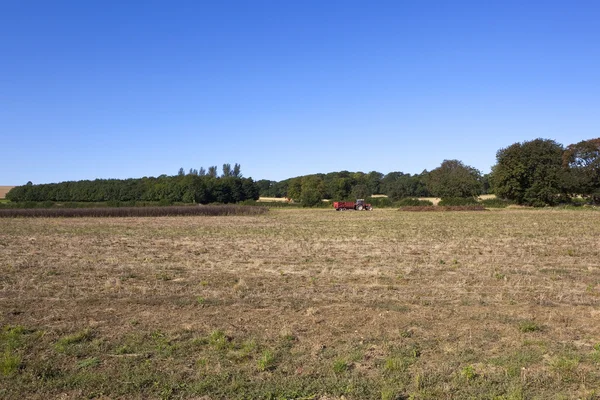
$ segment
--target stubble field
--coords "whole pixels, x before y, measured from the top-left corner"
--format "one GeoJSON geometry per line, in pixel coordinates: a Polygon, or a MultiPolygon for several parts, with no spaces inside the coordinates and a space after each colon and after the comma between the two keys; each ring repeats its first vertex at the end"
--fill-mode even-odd
{"type": "Polygon", "coordinates": [[[600,365],[600,215],[597,211],[509,210],[482,212],[414,213],[380,209],[372,212],[336,212],[332,210],[284,209],[259,216],[207,217],[3,219],[0,226],[0,398],[171,398],[226,399],[232,398],[385,399],[489,398],[496,399],[600,398],[600,365]]]}

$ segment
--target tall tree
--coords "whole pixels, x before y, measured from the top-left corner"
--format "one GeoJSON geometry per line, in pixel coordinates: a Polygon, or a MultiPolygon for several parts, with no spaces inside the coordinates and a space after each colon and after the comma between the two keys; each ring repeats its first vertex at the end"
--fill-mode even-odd
{"type": "Polygon", "coordinates": [[[369,191],[373,194],[380,194],[382,193],[381,188],[381,179],[382,181],[384,175],[381,173],[376,171],[372,171],[368,173],[366,177],[367,183],[366,183],[369,188],[369,191]]]}
{"type": "Polygon", "coordinates": [[[302,190],[302,182],[303,178],[301,177],[296,177],[298,178],[293,178],[290,180],[287,188],[286,197],[290,198],[296,201],[299,201],[301,196],[302,190]]]}
{"type": "Polygon", "coordinates": [[[355,199],[365,199],[365,198],[370,196],[373,194],[369,189],[367,185],[363,184],[359,184],[352,187],[352,198],[355,199]]]}
{"type": "Polygon", "coordinates": [[[585,140],[578,143],[567,146],[563,154],[563,167],[567,169],[567,179],[566,186],[570,193],[586,197],[590,197],[594,203],[600,203],[600,138],[585,140]]]}
{"type": "Polygon", "coordinates": [[[234,177],[241,178],[242,176],[241,172],[241,168],[240,164],[236,163],[235,162],[234,167],[232,172],[232,176],[234,177]]]}
{"type": "Polygon", "coordinates": [[[325,185],[323,179],[317,176],[312,175],[310,176],[306,176],[302,178],[300,200],[301,204],[306,207],[311,207],[321,204],[325,191],[325,185]]]}
{"type": "Polygon", "coordinates": [[[440,166],[429,173],[426,183],[429,190],[434,196],[445,198],[450,197],[471,197],[479,195],[482,191],[481,174],[477,169],[466,165],[458,160],[444,160],[440,166]]]}
{"type": "Polygon", "coordinates": [[[565,171],[562,166],[563,146],[552,139],[538,139],[514,144],[497,152],[497,163],[492,169],[490,180],[494,193],[499,197],[515,201],[519,204],[536,206],[553,205],[559,203],[565,191],[564,183],[565,179],[565,171]]]}
{"type": "Polygon", "coordinates": [[[232,176],[232,172],[231,165],[228,163],[224,163],[222,169],[222,177],[228,177],[232,176]]]}

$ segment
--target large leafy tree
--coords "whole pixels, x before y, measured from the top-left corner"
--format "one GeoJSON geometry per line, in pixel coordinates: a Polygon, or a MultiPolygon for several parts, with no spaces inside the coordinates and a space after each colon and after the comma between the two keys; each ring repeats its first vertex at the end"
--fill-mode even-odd
{"type": "Polygon", "coordinates": [[[319,205],[321,202],[325,193],[325,185],[323,179],[317,176],[312,175],[310,176],[306,176],[302,178],[301,187],[300,201],[303,206],[308,207],[319,205]]]}
{"type": "Polygon", "coordinates": [[[562,166],[563,146],[553,140],[541,138],[521,143],[516,143],[506,148],[500,149],[497,153],[497,164],[493,167],[490,179],[494,193],[499,197],[512,200],[520,204],[536,206],[553,205],[559,203],[564,192],[565,171],[562,166]]]}
{"type": "Polygon", "coordinates": [[[426,182],[428,190],[435,196],[444,198],[455,197],[472,197],[481,194],[482,190],[482,177],[481,172],[474,168],[466,165],[458,160],[444,160],[439,167],[429,172],[426,182]]]}
{"type": "Polygon", "coordinates": [[[370,191],[368,186],[364,184],[359,184],[352,187],[352,198],[355,199],[363,199],[368,197],[372,194],[370,191]]]}
{"type": "Polygon", "coordinates": [[[596,203],[600,203],[600,138],[596,138],[569,145],[565,150],[563,154],[563,167],[567,169],[567,177],[566,186],[570,193],[586,197],[590,197],[596,203]]]}

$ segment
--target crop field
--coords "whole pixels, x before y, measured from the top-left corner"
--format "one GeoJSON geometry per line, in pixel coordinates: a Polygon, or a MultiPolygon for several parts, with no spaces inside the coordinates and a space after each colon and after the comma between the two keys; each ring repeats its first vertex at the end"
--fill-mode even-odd
{"type": "Polygon", "coordinates": [[[0,199],[4,199],[6,197],[6,193],[8,193],[8,191],[14,187],[12,186],[0,186],[0,199]]]}
{"type": "Polygon", "coordinates": [[[274,209],[256,216],[107,218],[8,218],[0,220],[0,399],[156,398],[229,399],[466,399],[599,399],[600,393],[600,212],[595,210],[509,209],[479,212],[403,212],[392,209],[377,209],[372,212],[336,212],[331,209],[274,209]]]}

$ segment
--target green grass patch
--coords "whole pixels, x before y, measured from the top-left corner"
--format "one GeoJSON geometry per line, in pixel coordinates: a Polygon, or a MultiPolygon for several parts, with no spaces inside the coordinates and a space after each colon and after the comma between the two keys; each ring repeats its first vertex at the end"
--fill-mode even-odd
{"type": "Polygon", "coordinates": [[[61,338],[57,341],[55,345],[55,349],[59,352],[66,352],[72,347],[79,344],[90,341],[93,336],[92,332],[88,329],[84,329],[84,330],[65,336],[61,338]]]}
{"type": "Polygon", "coordinates": [[[524,333],[528,333],[540,331],[542,330],[542,326],[537,323],[533,321],[527,320],[523,321],[521,321],[518,326],[519,330],[524,333]]]}

